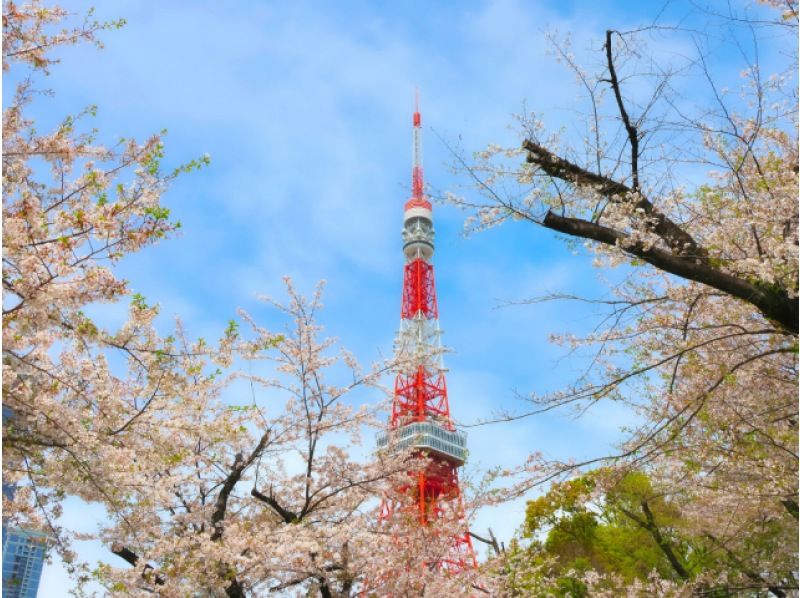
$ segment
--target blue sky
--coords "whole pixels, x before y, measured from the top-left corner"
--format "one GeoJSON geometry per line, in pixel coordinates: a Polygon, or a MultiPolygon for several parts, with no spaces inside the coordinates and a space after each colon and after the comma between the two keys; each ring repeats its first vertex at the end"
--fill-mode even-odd
{"type": "MultiPolygon", "coordinates": [[[[322,320],[327,330],[367,364],[389,354],[399,319],[402,258],[400,235],[402,208],[410,190],[411,114],[415,85],[421,90],[426,181],[435,188],[456,190],[467,181],[449,171],[451,156],[439,137],[473,152],[491,143],[517,145],[511,116],[526,107],[544,115],[553,126],[570,125],[578,93],[571,76],[548,53],[543,30],[569,31],[579,56],[598,48],[606,28],[627,29],[651,20],[662,4],[641,2],[482,0],[459,2],[211,2],[186,0],[167,2],[102,2],[97,8],[98,18],[126,18],[125,28],[105,35],[106,48],[77,47],[61,52],[63,61],[46,81],[58,94],[33,107],[41,130],[92,103],[100,107],[94,123],[106,143],[120,137],[143,137],[167,127],[167,160],[176,165],[208,152],[212,166],[180,178],[163,200],[183,225],[181,236],[126,258],[119,267],[135,291],[160,304],[165,327],[179,313],[191,334],[215,339],[241,306],[267,324],[276,317],[254,298],[259,293],[283,298],[281,276],[290,275],[301,290],[309,293],[320,278],[328,281],[322,320]]],[[[447,357],[451,409],[457,421],[474,422],[500,408],[518,408],[514,392],[547,392],[566,385],[586,363],[547,342],[549,332],[583,332],[596,323],[593,309],[562,303],[496,309],[497,304],[556,291],[596,297],[608,294],[585,250],[572,251],[549,231],[516,222],[466,239],[462,234],[463,214],[448,206],[435,206],[437,287],[445,343],[455,351],[447,357]]],[[[469,429],[472,466],[514,465],[534,450],[554,457],[579,459],[608,452],[631,415],[610,403],[577,420],[568,413],[553,413],[515,423],[469,429]]],[[[523,519],[523,501],[507,509],[479,514],[474,526],[481,533],[490,525],[506,542],[523,519]]],[[[65,572],[56,562],[44,574],[40,596],[63,596],[65,572]]],[[[125,310],[105,307],[101,314],[108,322],[120,321],[125,310]]],[[[67,508],[66,519],[89,521],[84,507],[67,508]]],[[[89,3],[66,2],[67,8],[81,13],[89,3]]],[[[676,19],[685,8],[674,2],[669,9],[676,19]]]]}

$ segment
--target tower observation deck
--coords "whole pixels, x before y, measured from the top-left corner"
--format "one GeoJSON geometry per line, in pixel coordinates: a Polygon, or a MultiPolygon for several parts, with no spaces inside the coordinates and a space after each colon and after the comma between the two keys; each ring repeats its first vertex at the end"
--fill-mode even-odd
{"type": "Polygon", "coordinates": [[[451,572],[475,568],[476,562],[463,507],[457,469],[467,460],[466,435],[456,429],[451,419],[443,361],[433,263],[434,237],[432,206],[425,194],[422,163],[421,118],[418,102],[413,117],[412,194],[404,206],[402,238],[405,259],[401,306],[401,321],[395,344],[396,376],[391,414],[386,430],[379,433],[377,439],[378,449],[391,452],[404,451],[426,456],[428,465],[422,470],[409,471],[407,481],[393,491],[395,495],[384,497],[380,519],[390,519],[398,508],[417,510],[414,519],[418,525],[425,526],[442,516],[445,511],[457,514],[456,518],[462,528],[450,531],[449,550],[439,562],[430,564],[451,572]]]}

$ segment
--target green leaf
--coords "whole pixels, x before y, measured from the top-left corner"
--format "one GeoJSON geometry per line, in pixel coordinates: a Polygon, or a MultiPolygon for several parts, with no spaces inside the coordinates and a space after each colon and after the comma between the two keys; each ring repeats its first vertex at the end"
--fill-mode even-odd
{"type": "Polygon", "coordinates": [[[149,308],[149,307],[144,296],[139,293],[135,293],[132,298],[131,304],[138,309],[144,310],[149,308]]]}

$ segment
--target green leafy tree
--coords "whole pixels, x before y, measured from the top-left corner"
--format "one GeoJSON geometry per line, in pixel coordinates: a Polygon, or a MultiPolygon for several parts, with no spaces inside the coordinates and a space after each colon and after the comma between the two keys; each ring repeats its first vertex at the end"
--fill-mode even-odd
{"type": "Polygon", "coordinates": [[[528,579],[534,582],[530,589],[541,586],[542,576],[551,578],[548,590],[562,596],[589,596],[589,588],[583,579],[590,570],[608,577],[613,585],[620,582],[628,586],[636,580],[645,582],[655,573],[661,579],[681,583],[691,580],[708,565],[708,557],[702,539],[690,537],[681,532],[680,510],[674,501],[657,492],[646,474],[639,471],[632,471],[620,477],[609,470],[599,470],[584,476],[553,484],[546,494],[528,502],[522,535],[529,542],[524,551],[516,544],[511,551],[523,552],[530,561],[527,566],[543,573],[541,577],[528,579]]]}

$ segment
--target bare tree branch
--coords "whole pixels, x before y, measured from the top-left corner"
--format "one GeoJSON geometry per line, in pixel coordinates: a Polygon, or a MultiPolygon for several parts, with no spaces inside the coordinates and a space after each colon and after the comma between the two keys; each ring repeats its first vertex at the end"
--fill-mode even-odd
{"type": "Polygon", "coordinates": [[[784,329],[796,334],[798,330],[798,301],[789,297],[785,290],[750,282],[726,273],[701,261],[689,259],[654,247],[647,248],[639,244],[627,244],[627,235],[606,226],[580,219],[560,216],[548,211],[543,221],[543,226],[562,233],[595,241],[612,246],[618,246],[624,251],[664,271],[686,279],[702,283],[752,304],[756,307],[768,318],[778,323],[784,329]]]}

